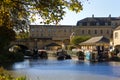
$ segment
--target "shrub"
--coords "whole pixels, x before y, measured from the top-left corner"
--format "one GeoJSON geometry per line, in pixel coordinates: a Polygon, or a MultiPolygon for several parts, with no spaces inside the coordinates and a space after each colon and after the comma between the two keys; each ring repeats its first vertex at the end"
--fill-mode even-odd
{"type": "Polygon", "coordinates": [[[10,73],[1,67],[0,68],[0,80],[26,80],[26,77],[20,77],[16,78],[9,74],[10,73]]]}

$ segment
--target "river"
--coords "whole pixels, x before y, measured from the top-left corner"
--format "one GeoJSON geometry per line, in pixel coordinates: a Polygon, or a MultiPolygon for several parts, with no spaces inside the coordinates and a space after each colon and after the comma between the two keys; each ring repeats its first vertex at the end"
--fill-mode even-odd
{"type": "Polygon", "coordinates": [[[27,59],[22,62],[18,62],[11,65],[7,65],[7,67],[9,70],[15,77],[20,76],[26,76],[28,80],[120,80],[120,62],[106,62],[94,63],[86,62],[75,60],[67,60],[59,61],[54,59],[52,60],[33,60],[27,59]]]}

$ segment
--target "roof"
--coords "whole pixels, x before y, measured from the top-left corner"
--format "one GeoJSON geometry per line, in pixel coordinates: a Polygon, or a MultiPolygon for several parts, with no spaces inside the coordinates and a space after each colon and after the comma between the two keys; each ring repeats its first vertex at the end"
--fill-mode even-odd
{"type": "Polygon", "coordinates": [[[118,28],[115,28],[115,30],[120,30],[120,26],[116,27],[118,28]]]}
{"type": "Polygon", "coordinates": [[[61,27],[59,28],[64,27],[71,27],[69,28],[73,27],[77,27],[74,25],[30,25],[29,24],[30,28],[43,27],[50,27],[52,28],[57,27],[55,28],[61,27]]]}
{"type": "Polygon", "coordinates": [[[79,44],[80,45],[96,45],[105,44],[109,44],[110,40],[107,38],[103,36],[99,36],[97,37],[93,37],[86,41],[79,44]]]}
{"type": "Polygon", "coordinates": [[[118,17],[88,17],[83,19],[79,21],[84,22],[97,21],[95,22],[107,21],[107,22],[113,20],[120,20],[120,18],[118,17]]]}
{"type": "Polygon", "coordinates": [[[120,20],[120,18],[118,17],[89,17],[85,18],[81,20],[80,19],[77,23],[77,26],[79,26],[79,23],[84,23],[82,24],[90,23],[90,25],[96,25],[96,23],[99,23],[99,25],[105,25],[107,23],[109,25],[111,25],[111,21],[120,20]]]}

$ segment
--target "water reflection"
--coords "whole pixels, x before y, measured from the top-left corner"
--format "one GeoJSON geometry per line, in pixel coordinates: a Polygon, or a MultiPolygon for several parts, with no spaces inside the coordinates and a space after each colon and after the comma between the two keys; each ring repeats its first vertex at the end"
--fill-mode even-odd
{"type": "Polygon", "coordinates": [[[26,61],[14,63],[12,68],[10,68],[14,70],[17,69],[23,69],[31,67],[30,66],[30,61],[28,60],[24,60],[26,61]]]}
{"type": "MultiPolygon", "coordinates": [[[[108,79],[112,80],[116,79],[114,80],[120,79],[120,63],[118,62],[107,62],[95,63],[85,62],[73,60],[65,60],[61,61],[53,60],[24,60],[26,61],[16,63],[12,65],[11,70],[16,73],[21,74],[30,75],[34,75],[43,76],[43,74],[49,76],[55,77],[57,78],[61,76],[63,77],[66,74],[70,76],[70,75],[76,78],[76,77],[80,77],[79,78],[81,77],[79,76],[84,74],[84,76],[87,75],[89,75],[93,77],[96,75],[96,76],[100,75],[98,76],[108,76],[106,77],[108,78],[103,77],[103,79],[105,78],[105,80],[108,79]],[[52,74],[56,74],[56,76],[54,75],[50,75],[52,74]]],[[[95,77],[97,78],[97,80],[100,80],[101,78],[99,79],[99,77],[95,77]]],[[[45,79],[42,77],[45,80],[51,80],[48,78],[49,79],[45,79]]],[[[58,80],[62,80],[60,79],[55,79],[58,80]]],[[[64,80],[68,78],[68,77],[64,79],[64,80]]],[[[75,79],[71,79],[71,80],[75,80],[75,79]]],[[[92,80],[94,78],[90,79],[92,80]]],[[[78,79],[76,79],[76,80],[80,80],[78,79]]],[[[86,80],[85,78],[84,80],[86,80]]]]}

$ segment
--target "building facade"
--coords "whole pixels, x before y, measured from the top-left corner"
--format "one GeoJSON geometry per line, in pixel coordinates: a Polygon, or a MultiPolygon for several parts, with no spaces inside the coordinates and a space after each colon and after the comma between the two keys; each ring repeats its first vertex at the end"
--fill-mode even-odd
{"type": "Polygon", "coordinates": [[[92,36],[90,37],[99,36],[104,36],[110,39],[110,37],[111,39],[113,35],[113,31],[119,24],[120,26],[120,17],[111,17],[111,15],[108,16],[110,17],[94,17],[94,15],[91,16],[93,17],[88,17],[78,21],[76,25],[75,26],[69,25],[30,25],[30,37],[34,39],[39,39],[40,41],[40,39],[44,41],[44,39],[52,41],[57,42],[60,44],[62,44],[63,41],[65,44],[69,44],[71,34],[74,32],[74,35],[77,36],[92,36]]]}
{"type": "Polygon", "coordinates": [[[120,26],[119,26],[114,30],[113,35],[113,41],[114,47],[118,47],[120,50],[120,26]]]}

